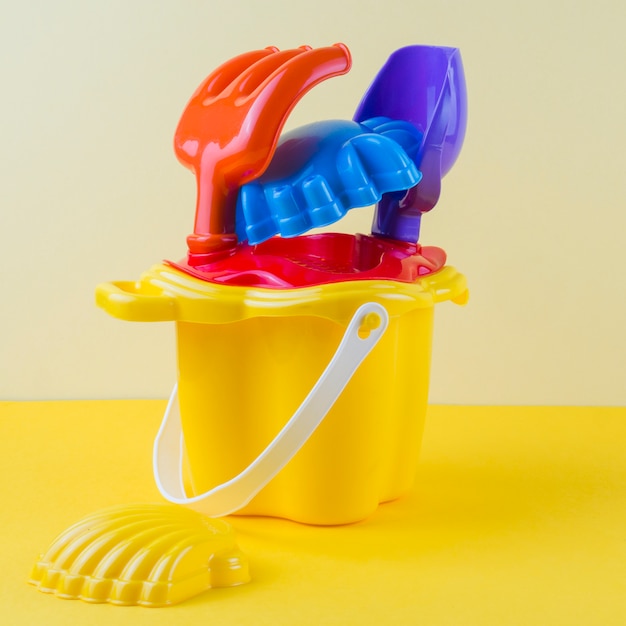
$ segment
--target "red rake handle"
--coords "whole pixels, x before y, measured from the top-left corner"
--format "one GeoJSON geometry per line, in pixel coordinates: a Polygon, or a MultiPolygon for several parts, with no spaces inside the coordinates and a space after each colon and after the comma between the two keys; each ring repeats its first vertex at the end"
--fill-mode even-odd
{"type": "Polygon", "coordinates": [[[212,254],[232,247],[236,244],[235,225],[235,212],[237,193],[240,186],[260,176],[268,166],[275,150],[280,133],[290,112],[303,95],[321,81],[347,72],[351,65],[350,52],[342,43],[314,50],[307,46],[283,51],[272,48],[245,53],[225,63],[208,76],[195,92],[184,111],[175,134],[175,152],[180,161],[194,172],[197,182],[197,197],[194,233],[188,237],[190,263],[196,265],[206,262],[212,254]]]}

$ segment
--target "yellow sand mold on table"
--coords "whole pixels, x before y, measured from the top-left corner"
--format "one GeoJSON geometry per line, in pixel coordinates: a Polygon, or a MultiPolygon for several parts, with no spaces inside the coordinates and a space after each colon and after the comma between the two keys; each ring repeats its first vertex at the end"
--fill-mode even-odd
{"type": "Polygon", "coordinates": [[[220,520],[211,520],[191,510],[169,505],[138,505],[112,508],[88,516],[61,534],[34,566],[29,582],[44,592],[66,599],[79,599],[94,603],[108,602],[118,605],[141,605],[149,607],[161,607],[175,604],[213,587],[225,587],[243,584],[250,580],[247,561],[237,548],[233,531],[229,524],[220,520]]]}

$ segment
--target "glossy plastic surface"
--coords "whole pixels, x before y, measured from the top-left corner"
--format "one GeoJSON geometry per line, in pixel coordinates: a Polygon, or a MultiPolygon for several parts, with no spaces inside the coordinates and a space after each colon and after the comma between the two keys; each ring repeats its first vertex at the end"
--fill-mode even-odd
{"type": "Polygon", "coordinates": [[[98,512],[83,519],[58,536],[33,568],[29,582],[42,591],[66,599],[80,599],[88,602],[159,607],[175,604],[213,587],[229,587],[250,581],[247,561],[237,547],[233,530],[229,524],[221,520],[210,519],[194,511],[170,505],[137,505],[117,507],[98,512]]]}
{"type": "Polygon", "coordinates": [[[289,463],[320,425],[360,365],[374,347],[387,328],[388,316],[385,308],[375,303],[365,303],[358,308],[348,326],[330,362],[302,403],[264,450],[241,472],[224,483],[213,486],[210,490],[190,497],[186,492],[183,475],[183,451],[185,447],[180,414],[177,386],[173,390],[165,415],[154,444],[153,465],[155,480],[162,495],[171,502],[199,507],[202,512],[213,517],[219,517],[234,513],[242,509],[289,463]]]}
{"type": "Polygon", "coordinates": [[[417,184],[422,177],[409,155],[415,157],[423,136],[413,125],[406,122],[387,120],[376,120],[374,124],[337,120],[314,123],[291,131],[282,137],[266,173],[252,182],[242,186],[238,197],[236,226],[238,239],[253,244],[259,243],[277,234],[287,237],[299,235],[313,228],[331,224],[342,218],[349,209],[376,204],[385,192],[405,190],[417,184]]]}
{"type": "Polygon", "coordinates": [[[425,134],[415,161],[423,176],[421,183],[406,193],[386,194],[377,207],[372,232],[390,238],[416,242],[418,238],[421,214],[433,208],[439,198],[442,178],[453,165],[462,147],[467,123],[467,99],[464,73],[460,53],[456,48],[429,46],[410,46],[394,52],[375,78],[360,104],[354,117],[357,122],[380,116],[409,122],[425,134]]]}
{"type": "Polygon", "coordinates": [[[316,235],[308,235],[290,239],[276,237],[255,246],[239,245],[231,257],[219,258],[211,263],[194,267],[185,261],[168,262],[173,266],[198,278],[222,284],[280,289],[285,289],[354,280],[386,279],[409,282],[442,269],[446,259],[445,252],[441,248],[427,247],[363,235],[353,235],[338,233],[325,233],[316,235]]]}
{"type": "Polygon", "coordinates": [[[290,462],[237,514],[274,516],[314,525],[346,524],[366,519],[381,503],[398,498],[410,489],[416,472],[427,404],[434,306],[404,292],[406,285],[394,285],[380,283],[365,293],[359,291],[364,283],[342,285],[342,293],[325,293],[332,285],[324,286],[316,299],[301,294],[300,310],[286,317],[257,317],[222,325],[182,322],[177,324],[179,402],[189,478],[187,493],[193,497],[237,476],[257,458],[288,422],[324,370],[344,332],[345,325],[332,319],[350,313],[366,299],[381,299],[391,318],[386,332],[355,373],[317,429],[290,462]]]}
{"type": "Polygon", "coordinates": [[[448,300],[464,305],[468,297],[466,278],[449,265],[437,272],[425,275],[412,283],[386,280],[359,280],[329,283],[300,288],[271,289],[254,286],[225,285],[196,278],[168,265],[157,265],[147,272],[137,282],[123,281],[99,284],[96,290],[96,303],[112,316],[129,321],[179,321],[221,325],[256,317],[295,317],[298,324],[303,316],[317,315],[343,324],[347,323],[361,302],[378,302],[388,309],[391,302],[393,316],[403,314],[417,307],[430,307],[439,302],[448,300]]]}
{"type": "Polygon", "coordinates": [[[465,278],[449,266],[410,283],[386,280],[352,280],[294,289],[273,289],[225,285],[198,279],[168,266],[156,266],[128,291],[123,290],[128,283],[103,285],[98,290],[98,303],[114,316],[133,321],[168,319],[177,322],[178,374],[179,403],[189,479],[187,492],[192,498],[236,477],[262,453],[298,408],[328,364],[353,314],[364,302],[382,303],[389,315],[389,325],[380,340],[358,368],[322,422],[299,452],[240,512],[283,517],[310,524],[343,524],[366,518],[382,502],[399,497],[410,488],[416,468],[427,401],[434,303],[449,299],[462,304],[468,299],[465,278]]]}
{"type": "Polygon", "coordinates": [[[195,173],[197,182],[197,200],[194,232],[188,239],[190,261],[193,265],[198,258],[205,260],[208,255],[236,245],[235,224],[236,197],[239,187],[262,174],[271,160],[281,130],[287,117],[299,99],[320,81],[347,72],[351,63],[349,51],[343,44],[313,50],[309,46],[283,51],[273,48],[248,52],[225,63],[208,76],[198,88],[185,108],[175,133],[175,152],[180,161],[195,173]]]}

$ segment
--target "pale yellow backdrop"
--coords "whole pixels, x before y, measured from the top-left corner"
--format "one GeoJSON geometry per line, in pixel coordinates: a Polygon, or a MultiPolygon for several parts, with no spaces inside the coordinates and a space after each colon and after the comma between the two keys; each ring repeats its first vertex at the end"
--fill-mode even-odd
{"type": "MultiPolygon", "coordinates": [[[[438,307],[432,370],[431,401],[440,403],[620,405],[626,403],[626,282],[624,278],[626,218],[626,4],[618,0],[499,2],[495,1],[319,0],[308,2],[270,0],[10,2],[1,0],[0,29],[0,256],[0,399],[164,397],[175,379],[174,330],[170,324],[131,324],[114,320],[93,306],[93,289],[99,281],[134,278],[162,257],[181,258],[193,220],[194,179],[174,158],[171,142],[178,116],[197,83],[219,63],[245,50],[266,46],[325,45],[343,40],[355,57],[352,72],[316,88],[297,106],[288,126],[334,117],[350,118],[364,89],[394,48],[417,43],[457,46],[462,50],[468,84],[470,111],[467,139],[460,158],[444,182],[441,202],[423,221],[422,242],[446,248],[451,263],[467,274],[473,296],[466,309],[443,304],[438,307]]],[[[353,211],[340,226],[344,230],[369,231],[371,210],[353,211]]]]}

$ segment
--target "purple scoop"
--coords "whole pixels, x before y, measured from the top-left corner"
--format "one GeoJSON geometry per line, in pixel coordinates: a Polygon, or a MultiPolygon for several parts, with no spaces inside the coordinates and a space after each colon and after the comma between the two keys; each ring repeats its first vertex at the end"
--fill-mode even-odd
{"type": "Polygon", "coordinates": [[[442,177],[449,171],[456,160],[463,144],[467,120],[467,99],[465,81],[460,52],[455,48],[431,46],[408,46],[394,52],[375,78],[358,106],[354,119],[358,122],[377,117],[383,117],[410,122],[425,136],[413,160],[423,175],[421,183],[406,192],[396,192],[385,194],[377,205],[372,232],[381,236],[412,242],[418,241],[421,214],[433,208],[439,198],[442,177]]]}

